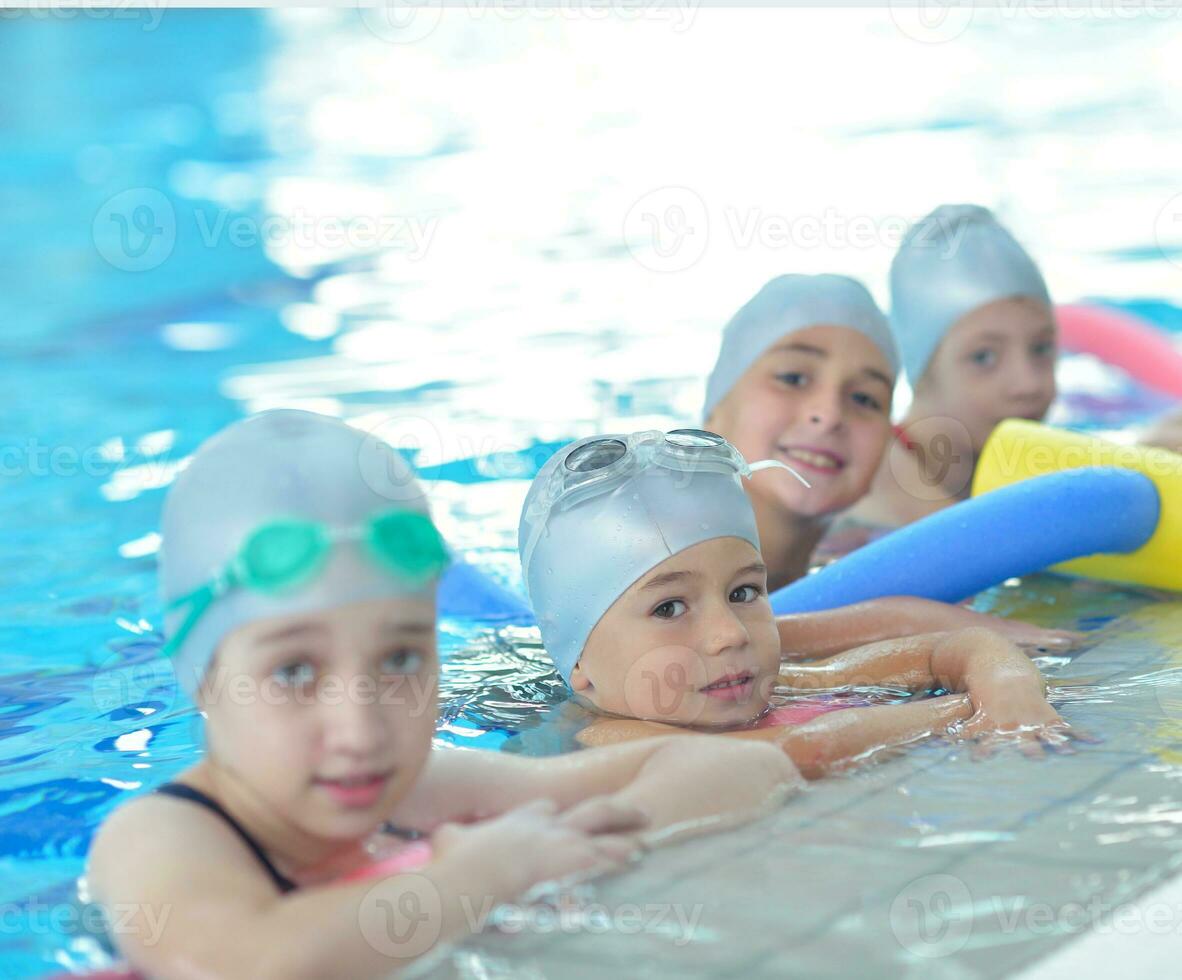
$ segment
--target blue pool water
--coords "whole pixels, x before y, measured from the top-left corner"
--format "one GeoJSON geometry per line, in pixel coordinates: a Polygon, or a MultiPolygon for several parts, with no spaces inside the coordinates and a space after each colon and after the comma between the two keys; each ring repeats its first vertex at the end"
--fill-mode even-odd
{"type": "MultiPolygon", "coordinates": [[[[0,66],[21,84],[0,91],[0,346],[5,382],[0,427],[0,976],[23,978],[104,961],[92,940],[66,920],[90,836],[111,807],[189,766],[201,750],[200,722],[156,660],[155,537],[163,488],[197,443],[228,421],[270,406],[306,407],[377,425],[419,461],[447,537],[498,582],[519,588],[513,537],[525,482],[555,442],[605,428],[679,425],[694,419],[720,322],[770,273],[838,268],[863,276],[882,297],[893,224],[950,197],[996,205],[1043,260],[1057,297],[1102,296],[1180,330],[1178,240],[1169,224],[1182,111],[1169,94],[1182,58],[1170,21],[1148,18],[1101,24],[982,11],[959,37],[915,39],[884,11],[700,11],[683,21],[651,9],[627,24],[529,12],[511,22],[459,9],[397,29],[346,11],[155,13],[5,18],[0,24],[0,66]],[[836,229],[821,240],[776,243],[774,218],[824,220],[831,201],[836,229]],[[858,82],[830,89],[817,83],[838,64],[859,64],[858,82]],[[876,228],[867,243],[849,241],[857,221],[876,228]],[[656,209],[657,225],[637,221],[637,206],[656,209]],[[1004,79],[983,70],[1004,57],[1004,79]]],[[[917,854],[984,862],[982,841],[999,843],[1001,866],[1020,868],[1031,852],[1059,849],[1057,871],[1031,872],[1025,895],[1073,894],[1087,880],[1106,895],[1132,894],[1178,865],[1178,700],[1181,629],[1176,601],[1046,576],[986,593],[978,607],[1095,633],[1093,647],[1074,661],[1044,665],[1061,680],[1063,713],[1104,737],[1100,747],[1044,765],[971,762],[940,746],[816,791],[782,819],[798,847],[762,894],[792,904],[803,881],[815,912],[799,963],[840,973],[842,947],[891,970],[872,912],[917,854]],[[879,891],[846,892],[810,876],[858,863],[879,891]],[[973,795],[983,779],[1004,787],[1004,800],[973,795]]],[[[568,746],[575,725],[533,630],[457,618],[441,624],[445,669],[439,740],[494,749],[520,731],[539,752],[568,746]]],[[[731,870],[712,870],[700,851],[678,848],[628,888],[731,898],[691,953],[667,961],[682,972],[725,973],[739,955],[758,976],[757,914],[737,897],[744,837],[735,837],[731,870]]],[[[1165,402],[1084,358],[1067,359],[1057,421],[1115,430],[1159,411],[1165,402]]],[[[563,975],[563,962],[627,969],[628,945],[510,945],[496,938],[440,969],[563,975]]],[[[1012,958],[973,956],[987,930],[930,975],[990,975],[1065,938],[1009,935],[1012,958]]],[[[915,966],[897,932],[886,946],[915,966]]]]}

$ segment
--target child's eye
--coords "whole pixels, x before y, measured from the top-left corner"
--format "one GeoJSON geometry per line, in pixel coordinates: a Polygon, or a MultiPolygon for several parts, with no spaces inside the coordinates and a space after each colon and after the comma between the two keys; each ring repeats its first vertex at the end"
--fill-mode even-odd
{"type": "Polygon", "coordinates": [[[1054,357],[1056,350],[1056,344],[1052,341],[1043,341],[1032,346],[1031,352],[1036,358],[1054,357]]]}
{"type": "Polygon", "coordinates": [[[994,366],[997,361],[997,353],[995,350],[986,348],[974,352],[969,356],[969,360],[977,366],[985,368],[994,366]]]}
{"type": "Polygon", "coordinates": [[[421,667],[424,661],[424,657],[419,651],[407,648],[397,650],[387,655],[383,661],[383,673],[390,674],[412,674],[417,672],[421,667]]]}
{"type": "Polygon", "coordinates": [[[882,411],[883,407],[880,401],[871,394],[864,392],[855,392],[852,397],[855,403],[862,407],[867,408],[873,411],[882,411]]]}
{"type": "Polygon", "coordinates": [[[807,376],[800,372],[788,372],[775,375],[778,380],[791,387],[802,387],[807,381],[807,376]]]}
{"type": "Polygon", "coordinates": [[[664,601],[653,609],[652,615],[659,617],[669,619],[676,618],[684,613],[687,607],[684,601],[677,599],[664,601]]]}
{"type": "Polygon", "coordinates": [[[316,675],[314,666],[306,661],[293,661],[282,665],[274,670],[272,676],[285,686],[294,687],[302,687],[313,683],[316,675]]]}
{"type": "Polygon", "coordinates": [[[731,602],[742,603],[750,603],[755,601],[762,595],[763,591],[759,586],[752,584],[745,584],[734,589],[730,594],[729,598],[731,602]]]}

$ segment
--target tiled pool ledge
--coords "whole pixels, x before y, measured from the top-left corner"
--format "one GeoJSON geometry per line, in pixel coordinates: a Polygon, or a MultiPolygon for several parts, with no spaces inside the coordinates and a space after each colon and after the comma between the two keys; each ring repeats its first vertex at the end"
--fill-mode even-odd
{"type": "MultiPolygon", "coordinates": [[[[512,934],[486,933],[467,945],[432,976],[655,976],[732,977],[834,976],[997,977],[1010,975],[1059,951],[1067,963],[1075,948],[1105,940],[1089,934],[1089,918],[1113,908],[1125,916],[1182,863],[1182,773],[1176,745],[1182,654],[1182,603],[1157,603],[1133,612],[1056,674],[1066,687],[1065,718],[1103,740],[1071,754],[1031,762],[1011,749],[977,761],[967,747],[935,742],[852,775],[816,784],[780,812],[754,827],[686,843],[652,854],[640,869],[596,885],[591,901],[621,912],[618,930],[605,931],[607,919],[560,926],[543,916],[512,934]]],[[[1114,951],[1124,942],[1148,957],[1169,944],[1149,935],[1142,941],[1126,932],[1107,939],[1114,951]]],[[[1182,924],[1182,901],[1173,901],[1174,928],[1182,924]]]]}

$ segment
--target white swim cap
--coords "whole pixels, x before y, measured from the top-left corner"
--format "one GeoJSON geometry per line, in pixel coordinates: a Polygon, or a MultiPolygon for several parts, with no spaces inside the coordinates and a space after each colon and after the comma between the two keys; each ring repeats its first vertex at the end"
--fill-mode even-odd
{"type": "Polygon", "coordinates": [[[993,301],[1024,296],[1050,305],[1051,301],[1042,276],[1033,260],[988,209],[974,205],[942,205],[910,228],[891,264],[891,321],[910,383],[914,386],[922,376],[943,337],[961,317],[993,301]]]}
{"type": "MultiPolygon", "coordinates": [[[[353,528],[392,509],[428,515],[427,501],[409,463],[385,443],[337,419],[303,411],[275,409],[232,424],[203,443],[171,487],[164,502],[159,557],[159,588],[165,607],[216,580],[236,557],[249,534],[268,522],[290,519],[318,522],[331,530],[353,528]]],[[[173,658],[179,683],[192,698],[220,641],[232,629],[256,620],[290,613],[323,611],[346,603],[404,595],[434,596],[435,580],[404,580],[365,555],[361,547],[334,546],[319,574],[296,590],[269,594],[239,586],[216,596],[180,641],[173,658]]],[[[185,621],[188,610],[182,607],[165,613],[165,634],[172,639],[185,621]]]]}
{"type": "Polygon", "coordinates": [[[742,470],[751,473],[735,450],[718,435],[718,461],[681,462],[663,452],[667,434],[655,431],[634,434],[598,436],[573,442],[552,456],[535,478],[526,497],[519,528],[519,544],[526,587],[538,621],[544,645],[564,679],[568,681],[595,626],[616,600],[635,582],[667,558],[706,540],[736,536],[759,550],[758,532],[750,501],[742,485],[742,470]],[[602,456],[585,469],[577,464],[580,449],[601,442],[642,458],[632,467],[624,456],[602,468],[607,475],[599,487],[563,490],[567,472],[577,482],[583,475],[599,473],[602,456]],[[741,469],[721,461],[724,453],[739,461],[741,469]]]}
{"type": "Polygon", "coordinates": [[[898,372],[898,354],[888,321],[863,285],[850,277],[830,274],[811,275],[789,274],[771,280],[737,312],[724,329],[718,358],[708,379],[703,414],[705,420],[755,361],[770,347],[786,335],[812,326],[827,325],[847,327],[865,335],[884,353],[893,374],[898,372]]]}

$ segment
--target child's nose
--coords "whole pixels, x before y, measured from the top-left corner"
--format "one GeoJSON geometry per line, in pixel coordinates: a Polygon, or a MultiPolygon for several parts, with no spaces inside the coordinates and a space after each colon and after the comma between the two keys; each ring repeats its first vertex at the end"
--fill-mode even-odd
{"type": "Polygon", "coordinates": [[[1054,373],[1052,367],[1033,357],[1024,358],[1020,367],[1012,376],[1012,383],[1009,394],[1015,400],[1026,401],[1044,398],[1050,391],[1054,383],[1054,373]]]}
{"type": "Polygon", "coordinates": [[[744,647],[749,642],[749,635],[745,625],[736,614],[730,604],[726,603],[715,609],[708,622],[709,636],[707,647],[708,654],[716,656],[731,650],[744,647]]]}
{"type": "Polygon", "coordinates": [[[356,755],[371,754],[379,748],[384,737],[383,714],[376,703],[372,704],[366,699],[353,693],[347,693],[342,696],[340,703],[327,707],[326,732],[330,748],[356,755]]]}
{"type": "Polygon", "coordinates": [[[807,420],[810,425],[826,429],[830,429],[841,422],[841,405],[839,396],[835,391],[819,388],[813,391],[806,405],[807,420]]]}

